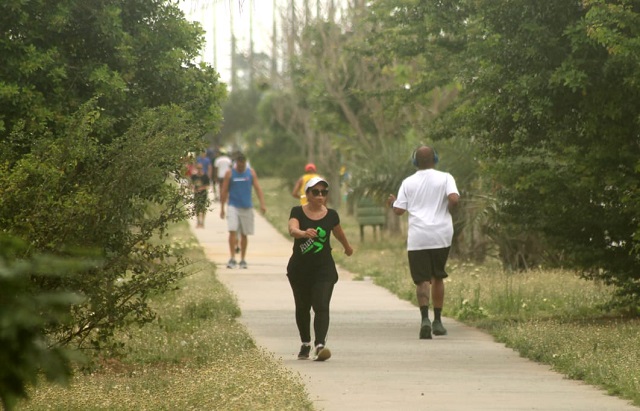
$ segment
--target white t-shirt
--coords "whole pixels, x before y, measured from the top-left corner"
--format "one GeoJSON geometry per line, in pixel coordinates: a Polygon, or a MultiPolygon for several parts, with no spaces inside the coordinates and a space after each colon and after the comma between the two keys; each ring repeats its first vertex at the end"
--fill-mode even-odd
{"type": "Polygon", "coordinates": [[[451,174],[432,169],[420,170],[403,180],[396,199],[392,206],[406,210],[409,214],[408,219],[408,234],[407,247],[408,251],[417,250],[443,248],[451,246],[453,234],[453,227],[452,218],[448,208],[448,195],[454,193],[459,194],[455,181],[451,174]]]}
{"type": "Polygon", "coordinates": [[[214,166],[217,170],[217,177],[218,179],[222,179],[224,178],[226,173],[230,168],[232,164],[232,159],[225,155],[220,155],[222,156],[217,157],[214,162],[214,166]]]}

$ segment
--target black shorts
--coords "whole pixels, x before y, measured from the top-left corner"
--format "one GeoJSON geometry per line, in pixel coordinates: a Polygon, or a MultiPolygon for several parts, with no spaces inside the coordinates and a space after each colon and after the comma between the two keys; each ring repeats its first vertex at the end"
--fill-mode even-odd
{"type": "Polygon", "coordinates": [[[408,257],[410,270],[413,281],[416,285],[426,281],[430,282],[433,277],[441,279],[449,277],[445,270],[445,266],[449,256],[450,247],[436,249],[416,250],[408,251],[408,257]]]}

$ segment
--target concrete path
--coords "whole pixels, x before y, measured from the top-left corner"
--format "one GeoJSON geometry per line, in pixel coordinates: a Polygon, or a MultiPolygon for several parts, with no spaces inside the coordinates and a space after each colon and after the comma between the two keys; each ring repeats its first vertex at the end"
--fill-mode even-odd
{"type": "MultiPolygon", "coordinates": [[[[447,336],[426,340],[418,340],[419,312],[417,308],[368,281],[351,281],[353,275],[339,268],[340,280],[335,288],[331,309],[331,322],[327,344],[333,355],[327,362],[299,361],[297,355],[300,344],[294,318],[294,302],[285,274],[286,265],[291,252],[292,242],[279,233],[256,212],[256,235],[250,236],[247,257],[248,269],[226,269],[228,258],[226,220],[221,220],[217,209],[207,215],[206,228],[195,228],[195,221],[190,223],[209,260],[216,262],[218,278],[237,296],[242,312],[241,320],[258,344],[274,354],[288,368],[300,374],[317,409],[326,411],[363,410],[530,410],[623,411],[640,409],[588,385],[567,379],[544,366],[519,357],[517,353],[496,342],[487,334],[447,318],[443,321],[448,330],[447,336]]],[[[353,238],[351,242],[357,250],[359,239],[353,238]]],[[[334,250],[342,252],[340,244],[334,250]]]]}

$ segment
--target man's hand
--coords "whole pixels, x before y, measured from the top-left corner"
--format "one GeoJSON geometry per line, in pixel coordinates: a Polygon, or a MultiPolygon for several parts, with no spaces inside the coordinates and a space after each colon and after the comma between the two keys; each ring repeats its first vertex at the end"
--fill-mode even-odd
{"type": "Polygon", "coordinates": [[[390,194],[387,200],[387,206],[389,207],[393,207],[393,205],[396,199],[395,195],[391,194],[390,194]]]}

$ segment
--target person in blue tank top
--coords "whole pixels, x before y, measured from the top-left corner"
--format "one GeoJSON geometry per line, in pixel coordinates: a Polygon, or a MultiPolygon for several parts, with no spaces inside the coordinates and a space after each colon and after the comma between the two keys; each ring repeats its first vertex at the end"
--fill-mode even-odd
{"type": "Polygon", "coordinates": [[[258,178],[254,169],[247,167],[247,158],[242,154],[237,154],[235,166],[226,172],[220,192],[220,217],[227,220],[229,235],[228,239],[230,258],[226,268],[235,268],[239,265],[235,258],[236,249],[239,241],[240,255],[239,268],[248,268],[245,258],[248,244],[248,235],[254,234],[254,219],[252,197],[252,188],[255,190],[260,203],[261,213],[266,213],[263,191],[258,182],[258,178]],[[225,213],[225,205],[228,201],[228,209],[225,213]]]}

